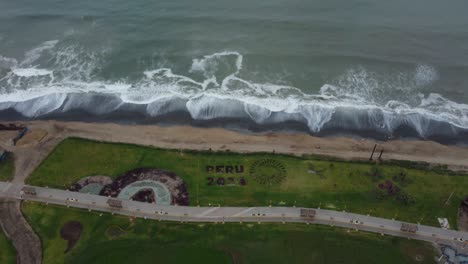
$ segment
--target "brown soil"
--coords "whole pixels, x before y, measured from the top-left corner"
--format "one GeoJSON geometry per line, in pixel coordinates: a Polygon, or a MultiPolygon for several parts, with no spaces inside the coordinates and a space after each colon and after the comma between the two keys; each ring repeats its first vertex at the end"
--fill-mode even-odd
{"type": "Polygon", "coordinates": [[[79,239],[82,231],[83,227],[81,223],[77,221],[69,221],[63,225],[60,231],[60,236],[61,234],[62,239],[68,241],[67,247],[64,253],[66,253],[72,249],[79,239]]]}
{"type": "Polygon", "coordinates": [[[47,136],[47,131],[46,131],[42,129],[39,129],[35,130],[29,131],[15,144],[20,147],[24,146],[28,146],[33,145],[38,142],[40,142],[43,138],[47,136]]]}
{"type": "Polygon", "coordinates": [[[106,196],[117,197],[121,190],[125,188],[128,185],[133,183],[137,181],[150,180],[161,182],[163,184],[168,188],[171,194],[172,201],[171,204],[178,205],[189,205],[189,198],[187,189],[185,184],[180,177],[179,177],[174,173],[156,169],[140,168],[138,169],[132,170],[116,178],[112,183],[105,186],[101,191],[100,195],[106,196]]]}
{"type": "Polygon", "coordinates": [[[69,189],[70,191],[74,191],[77,192],[87,185],[91,184],[96,183],[103,185],[111,184],[112,183],[112,179],[110,177],[106,176],[89,176],[79,180],[79,181],[73,184],[69,189]]]}
{"type": "Polygon", "coordinates": [[[1,131],[0,129],[0,145],[4,148],[7,146],[12,146],[13,144],[13,143],[12,139],[16,136],[18,132],[16,131],[9,131],[11,130],[5,131],[1,131]]]}
{"type": "Polygon", "coordinates": [[[154,191],[151,189],[141,189],[141,190],[131,197],[131,200],[135,201],[151,203],[156,203],[156,200],[154,191]]]}

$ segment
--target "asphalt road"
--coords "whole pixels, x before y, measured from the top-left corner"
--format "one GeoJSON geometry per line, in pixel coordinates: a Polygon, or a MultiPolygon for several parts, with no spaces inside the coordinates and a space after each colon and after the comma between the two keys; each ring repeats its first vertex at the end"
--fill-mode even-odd
{"type": "Polygon", "coordinates": [[[107,204],[108,198],[102,196],[34,186],[37,195],[27,195],[20,191],[26,185],[14,183],[0,182],[0,197],[5,197],[54,204],[124,215],[166,221],[191,222],[210,222],[223,223],[227,222],[282,223],[294,223],[321,224],[371,232],[376,233],[413,239],[448,245],[458,249],[460,254],[468,252],[468,232],[450,230],[418,224],[418,229],[416,233],[405,232],[400,230],[402,223],[401,221],[337,211],[313,208],[316,212],[315,218],[300,217],[300,208],[292,207],[200,207],[178,206],[166,206],[126,200],[122,200],[122,208],[112,208],[107,204]]]}

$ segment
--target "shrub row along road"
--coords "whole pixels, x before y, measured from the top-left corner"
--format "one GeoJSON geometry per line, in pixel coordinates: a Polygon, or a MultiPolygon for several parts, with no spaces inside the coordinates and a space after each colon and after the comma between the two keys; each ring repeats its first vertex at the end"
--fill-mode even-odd
{"type": "Polygon", "coordinates": [[[122,208],[113,208],[109,206],[107,197],[56,189],[32,186],[37,194],[29,195],[22,192],[23,184],[0,182],[0,197],[40,202],[112,213],[155,220],[187,222],[213,222],[217,223],[234,222],[252,222],[256,223],[273,222],[282,223],[291,222],[311,224],[322,224],[372,232],[387,235],[402,237],[447,245],[458,248],[462,252],[468,252],[468,232],[457,231],[422,225],[417,224],[418,230],[414,233],[401,231],[402,222],[388,219],[330,210],[314,209],[316,213],[314,217],[300,217],[301,208],[289,207],[200,207],[178,206],[167,206],[124,200],[120,200],[122,208]]]}

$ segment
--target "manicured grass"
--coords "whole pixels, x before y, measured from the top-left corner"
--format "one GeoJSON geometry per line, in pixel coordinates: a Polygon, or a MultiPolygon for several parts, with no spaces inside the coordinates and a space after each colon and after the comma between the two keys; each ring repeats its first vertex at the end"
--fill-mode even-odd
{"type": "Polygon", "coordinates": [[[59,263],[205,263],[257,263],[377,263],[432,263],[435,255],[432,245],[417,241],[377,235],[363,232],[353,232],[347,233],[345,229],[303,224],[208,224],[182,224],[139,219],[131,220],[127,217],[90,212],[83,210],[27,202],[22,204],[22,210],[28,221],[42,239],[44,264],[59,263]],[[65,254],[66,242],[60,238],[60,228],[71,219],[83,223],[83,232],[79,241],[71,251],[65,254]],[[107,228],[119,226],[125,233],[117,238],[110,238],[106,232],[107,228]],[[416,255],[424,256],[424,262],[415,262],[416,255]]]}
{"type": "Polygon", "coordinates": [[[14,165],[14,161],[13,154],[11,153],[9,153],[7,157],[7,158],[2,161],[0,161],[0,181],[10,181],[13,179],[14,175],[14,169],[15,169],[14,165]]]}
{"type": "MultiPolygon", "coordinates": [[[[218,204],[226,206],[257,206],[274,205],[316,207],[350,211],[352,212],[427,224],[438,226],[436,217],[447,217],[452,227],[456,227],[456,216],[458,207],[468,188],[468,177],[464,175],[456,175],[440,170],[426,170],[403,167],[393,164],[378,165],[340,161],[328,161],[314,157],[304,158],[284,155],[266,154],[245,154],[165,150],[134,145],[103,143],[81,139],[71,138],[63,141],[27,180],[28,184],[61,188],[65,188],[83,177],[93,175],[106,175],[114,177],[132,169],[142,167],[157,168],[175,172],[184,180],[188,187],[191,205],[199,205],[218,204]],[[281,183],[261,184],[255,181],[249,173],[252,165],[260,159],[273,159],[284,165],[287,175],[281,183]],[[400,188],[400,192],[408,194],[415,200],[414,204],[405,205],[393,195],[376,195],[384,192],[377,186],[389,179],[400,188]],[[244,172],[239,174],[218,174],[206,172],[206,165],[244,165],[244,172]],[[207,177],[223,178],[233,177],[238,181],[242,176],[247,182],[247,186],[208,186],[207,177]],[[406,175],[405,182],[397,182],[394,178],[402,173],[406,175]],[[377,168],[379,177],[371,177],[373,167],[377,168]],[[308,172],[311,165],[317,173],[308,172]],[[450,201],[445,205],[445,201],[451,196],[450,201]]],[[[261,173],[270,173],[267,169],[261,173]]]]}
{"type": "Polygon", "coordinates": [[[14,248],[10,241],[7,238],[3,232],[1,228],[0,229],[0,263],[5,264],[12,264],[16,263],[16,253],[14,248]]]}

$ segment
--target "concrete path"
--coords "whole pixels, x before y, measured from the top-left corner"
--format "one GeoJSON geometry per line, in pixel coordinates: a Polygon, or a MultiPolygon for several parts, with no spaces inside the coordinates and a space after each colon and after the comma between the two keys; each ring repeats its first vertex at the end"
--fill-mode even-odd
{"type": "Polygon", "coordinates": [[[0,196],[13,199],[34,201],[86,209],[157,220],[185,222],[210,222],[223,223],[227,222],[282,223],[290,222],[294,223],[321,224],[335,226],[364,231],[425,241],[452,246],[462,252],[468,252],[468,232],[449,230],[419,224],[417,233],[404,232],[400,230],[402,222],[381,218],[331,210],[315,209],[316,213],[315,218],[300,217],[301,208],[289,207],[200,207],[178,206],[166,206],[125,200],[121,200],[122,208],[112,208],[107,204],[108,198],[101,196],[48,188],[31,186],[35,189],[37,195],[27,195],[20,191],[25,185],[21,184],[0,182],[0,196]]]}

